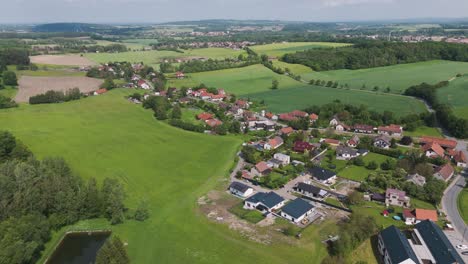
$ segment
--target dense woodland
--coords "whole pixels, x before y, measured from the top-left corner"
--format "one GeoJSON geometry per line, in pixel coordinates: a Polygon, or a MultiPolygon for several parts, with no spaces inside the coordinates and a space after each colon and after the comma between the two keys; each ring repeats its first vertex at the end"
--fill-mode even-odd
{"type": "Polygon", "coordinates": [[[95,178],[91,178],[86,182],[72,171],[66,162],[61,158],[46,158],[41,161],[36,159],[30,150],[9,132],[4,131],[0,133],[0,263],[4,264],[19,263],[34,263],[40,256],[40,252],[44,249],[44,245],[50,238],[51,231],[76,222],[83,219],[106,217],[113,225],[123,222],[128,212],[123,203],[125,195],[123,186],[115,179],[105,178],[100,188],[95,178]]]}
{"type": "Polygon", "coordinates": [[[468,61],[468,45],[437,42],[408,43],[396,42],[365,41],[350,47],[319,49],[313,49],[284,55],[282,60],[288,63],[301,64],[311,67],[314,71],[319,71],[343,69],[357,69],[377,67],[432,60],[468,61]]]}

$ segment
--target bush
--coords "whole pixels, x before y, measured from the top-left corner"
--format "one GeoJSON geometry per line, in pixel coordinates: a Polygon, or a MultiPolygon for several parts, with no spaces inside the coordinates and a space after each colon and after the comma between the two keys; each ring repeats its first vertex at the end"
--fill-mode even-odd
{"type": "Polygon", "coordinates": [[[378,164],[374,161],[370,161],[367,165],[366,168],[370,170],[376,170],[378,168],[378,164]]]}
{"type": "Polygon", "coordinates": [[[3,73],[3,81],[4,85],[6,85],[17,86],[18,84],[17,80],[17,76],[16,76],[15,72],[9,71],[7,71],[3,73]]]}
{"type": "Polygon", "coordinates": [[[75,100],[77,100],[81,98],[81,94],[78,88],[74,88],[69,90],[65,93],[61,91],[55,91],[51,90],[46,92],[46,93],[33,96],[29,98],[29,103],[32,104],[37,104],[56,103],[65,102],[75,100]]]}

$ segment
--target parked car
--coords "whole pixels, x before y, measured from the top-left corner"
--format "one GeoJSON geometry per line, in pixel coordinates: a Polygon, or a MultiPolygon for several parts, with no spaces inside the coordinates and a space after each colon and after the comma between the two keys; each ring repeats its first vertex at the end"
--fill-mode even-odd
{"type": "Polygon", "coordinates": [[[468,255],[468,251],[464,251],[460,254],[464,255],[468,255]]]}
{"type": "Polygon", "coordinates": [[[466,245],[459,244],[461,245],[457,245],[456,248],[462,250],[467,250],[468,248],[468,246],[466,245]]]}

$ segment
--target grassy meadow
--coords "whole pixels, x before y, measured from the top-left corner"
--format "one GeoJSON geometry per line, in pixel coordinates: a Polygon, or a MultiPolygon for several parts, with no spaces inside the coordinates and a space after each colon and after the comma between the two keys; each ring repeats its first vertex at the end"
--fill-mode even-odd
{"type": "Polygon", "coordinates": [[[343,43],[321,42],[286,42],[284,43],[277,43],[261,45],[258,45],[250,47],[252,50],[259,54],[265,54],[269,56],[273,56],[280,57],[287,53],[294,53],[294,52],[317,48],[333,48],[347,46],[351,44],[343,43]]]}
{"type": "Polygon", "coordinates": [[[54,234],[53,239],[48,245],[46,252],[55,244],[65,230],[88,228],[110,228],[128,244],[128,251],[133,263],[237,263],[253,262],[258,263],[318,263],[327,254],[317,235],[319,228],[314,225],[306,229],[300,242],[293,246],[280,241],[267,245],[249,241],[226,225],[211,222],[198,210],[197,199],[219,184],[221,179],[227,175],[241,141],[233,137],[219,137],[187,132],[154,120],[151,112],[122,98],[133,91],[118,89],[106,94],[61,104],[37,105],[22,104],[19,108],[0,110],[1,127],[10,131],[21,140],[40,158],[48,156],[63,156],[71,166],[73,171],[85,178],[95,177],[100,181],[107,177],[119,178],[124,184],[127,192],[126,203],[130,208],[135,208],[142,199],[148,201],[151,217],[143,222],[128,220],[123,224],[110,227],[106,221],[99,219],[81,222],[54,234]]]}
{"type": "Polygon", "coordinates": [[[379,86],[379,91],[384,91],[388,86],[391,93],[401,93],[410,86],[426,82],[432,84],[442,81],[448,80],[454,77],[459,73],[463,74],[468,72],[468,63],[464,62],[440,61],[429,61],[422,62],[364,69],[354,70],[338,70],[315,72],[300,74],[303,79],[307,81],[320,79],[328,81],[331,80],[343,85],[348,84],[349,88],[356,89],[373,90],[374,86],[379,86]],[[364,84],[366,88],[362,88],[364,84]]]}
{"type": "Polygon", "coordinates": [[[468,189],[466,188],[459,193],[458,200],[457,202],[460,213],[466,224],[468,224],[468,189]]]}
{"type": "Polygon", "coordinates": [[[441,88],[437,90],[437,95],[439,99],[442,103],[446,103],[452,106],[456,115],[464,118],[468,118],[468,74],[463,76],[455,79],[450,82],[449,86],[441,88]]]}

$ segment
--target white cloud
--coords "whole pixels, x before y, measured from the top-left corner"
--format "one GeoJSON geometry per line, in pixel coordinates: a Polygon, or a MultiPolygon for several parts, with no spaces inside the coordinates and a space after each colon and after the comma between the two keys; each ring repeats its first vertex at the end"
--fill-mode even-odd
{"type": "Polygon", "coordinates": [[[322,0],[323,4],[328,7],[335,7],[347,5],[370,4],[376,4],[387,3],[391,3],[394,1],[392,0],[322,0]]]}

